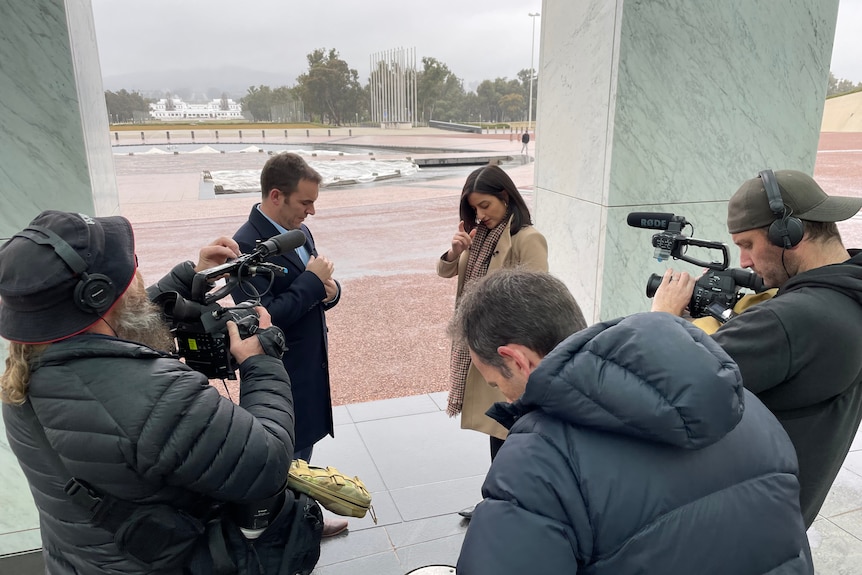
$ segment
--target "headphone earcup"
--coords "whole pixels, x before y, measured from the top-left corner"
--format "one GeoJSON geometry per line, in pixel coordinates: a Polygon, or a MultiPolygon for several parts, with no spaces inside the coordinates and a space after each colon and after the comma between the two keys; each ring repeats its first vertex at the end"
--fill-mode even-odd
{"type": "Polygon", "coordinates": [[[89,274],[83,273],[81,279],[76,286],[74,292],[74,301],[78,308],[87,313],[91,313],[100,314],[108,310],[114,301],[116,291],[111,279],[102,274],[89,274]]]}
{"type": "Polygon", "coordinates": [[[790,216],[785,219],[785,229],[790,243],[790,247],[793,247],[800,243],[804,234],[804,223],[798,218],[790,216]]]}
{"type": "Polygon", "coordinates": [[[804,234],[804,225],[801,220],[795,217],[784,217],[773,222],[769,227],[767,233],[769,241],[776,246],[787,249],[794,247],[801,242],[804,234]]]}

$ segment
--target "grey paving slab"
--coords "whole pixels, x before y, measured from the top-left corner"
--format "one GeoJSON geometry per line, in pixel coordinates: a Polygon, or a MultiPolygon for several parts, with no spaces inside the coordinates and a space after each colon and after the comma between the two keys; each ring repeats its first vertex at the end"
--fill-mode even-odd
{"type": "Polygon", "coordinates": [[[839,472],[833,485],[820,511],[820,515],[828,519],[844,513],[851,512],[862,508],[862,477],[846,468],[842,468],[839,472]]]}
{"type": "Polygon", "coordinates": [[[396,553],[401,564],[404,573],[428,565],[444,565],[455,566],[459,555],[464,536],[464,533],[396,549],[396,553]]]}
{"type": "Polygon", "coordinates": [[[346,405],[339,406],[332,407],[333,419],[333,423],[335,426],[344,424],[353,423],[353,421],[346,405]]]}
{"type": "MultiPolygon", "coordinates": [[[[350,531],[358,531],[364,529],[371,529],[388,525],[400,524],[403,520],[389,492],[383,491],[384,492],[371,493],[372,497],[372,506],[374,510],[374,514],[377,518],[377,523],[375,524],[370,512],[366,513],[365,517],[361,518],[349,517],[342,517],[348,520],[350,531]]],[[[325,517],[334,518],[338,516],[324,509],[323,512],[325,517]]]]}
{"type": "Polygon", "coordinates": [[[440,516],[404,522],[388,526],[386,530],[394,546],[399,548],[456,535],[463,537],[469,522],[463,521],[456,515],[447,514],[440,516]]]}
{"type": "Polygon", "coordinates": [[[456,479],[437,483],[414,486],[396,490],[390,492],[402,517],[407,521],[438,516],[448,516],[457,524],[463,521],[456,514],[459,510],[477,503],[481,500],[481,486],[484,480],[484,474],[466,478],[456,479]]]}
{"type": "Polygon", "coordinates": [[[318,566],[312,573],[312,575],[404,575],[404,571],[394,551],[387,551],[389,552],[380,553],[347,561],[324,566],[318,566]]]}
{"type": "Polygon", "coordinates": [[[394,550],[384,527],[344,533],[340,535],[322,540],[321,555],[318,565],[324,566],[394,550]]]}
{"type": "Polygon", "coordinates": [[[448,392],[443,391],[429,394],[429,395],[434,402],[439,408],[440,410],[445,411],[447,407],[448,396],[448,392]]]}
{"type": "Polygon", "coordinates": [[[435,409],[435,412],[397,418],[362,422],[355,424],[386,485],[390,490],[454,479],[486,474],[490,464],[490,459],[487,436],[476,432],[461,430],[457,419],[450,418],[443,412],[435,409]]]}
{"type": "MultiPolygon", "coordinates": [[[[830,521],[851,535],[862,541],[862,503],[860,503],[860,509],[856,511],[845,513],[831,518],[830,521]]],[[[860,565],[860,569],[862,569],[862,565],[860,565]]]]}
{"type": "Polygon", "coordinates": [[[437,411],[440,409],[427,394],[413,396],[347,405],[351,417],[354,422],[361,422],[437,411]]]}
{"type": "Polygon", "coordinates": [[[328,436],[316,444],[312,458],[314,465],[325,467],[330,466],[335,467],[342,473],[351,477],[358,476],[370,492],[385,491],[386,487],[373,459],[366,447],[354,423],[335,425],[335,439],[328,436]]]}
{"type": "Polygon", "coordinates": [[[816,575],[862,575],[862,542],[833,523],[828,519],[823,518],[814,522],[808,532],[808,537],[811,546],[816,575]]]}
{"type": "MultiPolygon", "coordinates": [[[[843,467],[848,470],[852,471],[862,476],[862,450],[850,452],[845,460],[843,467]]],[[[860,502],[860,506],[862,506],[862,502],[860,502]]]]}

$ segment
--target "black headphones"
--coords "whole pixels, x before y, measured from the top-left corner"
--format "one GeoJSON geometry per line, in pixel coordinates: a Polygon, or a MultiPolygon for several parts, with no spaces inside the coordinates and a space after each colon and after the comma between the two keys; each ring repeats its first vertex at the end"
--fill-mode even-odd
{"type": "Polygon", "coordinates": [[[80,277],[74,289],[74,303],[78,308],[86,313],[101,314],[108,310],[115,300],[116,289],[110,278],[105,275],[96,273],[86,274],[87,264],[70,245],[50,229],[36,225],[31,225],[15,235],[26,238],[40,245],[50,245],[58,255],[72,271],[80,277]]]}
{"type": "Polygon", "coordinates": [[[776,246],[789,249],[800,243],[804,234],[804,223],[798,218],[792,216],[792,212],[783,201],[777,181],[772,170],[763,170],[759,174],[768,197],[769,207],[777,219],[769,226],[767,234],[769,241],[776,246]]]}

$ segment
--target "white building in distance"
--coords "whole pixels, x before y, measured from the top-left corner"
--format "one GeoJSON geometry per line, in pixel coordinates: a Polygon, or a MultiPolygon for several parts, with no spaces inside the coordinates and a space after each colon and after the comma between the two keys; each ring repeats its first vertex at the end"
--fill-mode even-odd
{"type": "Polygon", "coordinates": [[[169,104],[168,99],[163,98],[154,103],[149,104],[149,114],[151,118],[164,121],[189,119],[198,120],[234,120],[243,118],[241,104],[235,102],[231,99],[213,99],[210,103],[200,104],[189,104],[176,97],[172,97],[169,104]]]}

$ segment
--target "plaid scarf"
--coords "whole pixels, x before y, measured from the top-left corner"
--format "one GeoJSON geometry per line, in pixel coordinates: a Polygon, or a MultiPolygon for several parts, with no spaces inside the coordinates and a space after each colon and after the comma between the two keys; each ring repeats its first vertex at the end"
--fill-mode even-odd
{"type": "MultiPolygon", "coordinates": [[[[467,289],[468,284],[486,275],[493,254],[500,238],[508,226],[508,217],[490,231],[484,224],[479,224],[476,229],[476,234],[469,249],[468,257],[462,289],[462,293],[467,289]]],[[[450,390],[448,395],[447,412],[450,417],[457,415],[462,409],[467,375],[471,362],[468,348],[465,344],[458,342],[453,342],[450,359],[450,390]]]]}

